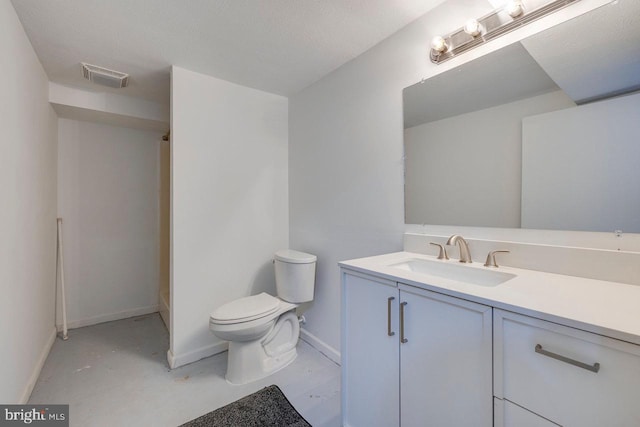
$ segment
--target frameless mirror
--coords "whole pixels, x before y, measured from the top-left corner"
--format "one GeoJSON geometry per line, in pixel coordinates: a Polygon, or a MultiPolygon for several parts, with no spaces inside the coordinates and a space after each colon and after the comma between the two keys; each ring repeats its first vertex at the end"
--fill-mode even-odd
{"type": "Polygon", "coordinates": [[[640,48],[640,0],[618,0],[615,4],[607,5],[407,88],[404,93],[405,189],[405,223],[566,230],[640,232],[640,48]]]}

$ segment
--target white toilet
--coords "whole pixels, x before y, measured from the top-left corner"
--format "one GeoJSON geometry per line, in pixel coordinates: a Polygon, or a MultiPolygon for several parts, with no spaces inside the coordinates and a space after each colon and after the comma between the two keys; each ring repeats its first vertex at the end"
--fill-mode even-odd
{"type": "Polygon", "coordinates": [[[299,304],[313,300],[315,281],[316,256],[298,251],[286,249],[276,252],[274,259],[277,298],[265,293],[238,299],[223,305],[213,311],[210,317],[210,329],[219,338],[229,341],[227,374],[225,379],[232,384],[244,384],[267,376],[285,367],[297,357],[296,347],[299,336],[299,324],[295,309],[299,304]]]}

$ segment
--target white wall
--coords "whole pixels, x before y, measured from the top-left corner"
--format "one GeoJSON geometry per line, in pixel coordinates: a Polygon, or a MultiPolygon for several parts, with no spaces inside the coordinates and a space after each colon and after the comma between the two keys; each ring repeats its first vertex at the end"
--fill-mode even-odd
{"type": "Polygon", "coordinates": [[[471,225],[489,227],[520,227],[522,155],[522,118],[576,105],[562,90],[549,93],[405,129],[405,221],[410,224],[471,225]]]}
{"type": "Polygon", "coordinates": [[[162,133],[59,118],[58,131],[58,216],[63,218],[64,226],[65,283],[67,296],[67,317],[70,327],[78,327],[157,311],[159,286],[159,147],[162,133]]]}
{"type": "Polygon", "coordinates": [[[404,226],[403,189],[403,144],[402,89],[432,75],[443,72],[570,17],[603,4],[607,0],[584,0],[457,58],[440,65],[431,64],[428,58],[429,39],[438,34],[445,34],[463,25],[469,17],[480,16],[492,10],[490,3],[473,0],[450,0],[319,81],[290,98],[290,242],[292,247],[317,254],[319,268],[315,300],[307,314],[307,331],[318,339],[317,343],[335,354],[339,351],[340,331],[340,285],[337,261],[346,259],[401,250],[404,226]]]}
{"type": "Polygon", "coordinates": [[[172,73],[171,176],[172,218],[171,289],[171,348],[168,355],[172,368],[224,350],[226,344],[213,336],[209,329],[209,315],[217,307],[234,299],[264,291],[275,293],[275,283],[271,259],[275,251],[288,246],[288,102],[286,98],[244,87],[173,66],[172,73]]]}
{"type": "Polygon", "coordinates": [[[634,94],[526,118],[523,122],[522,146],[523,154],[522,183],[522,227],[544,229],[608,231],[621,230],[627,233],[640,233],[640,169],[637,164],[640,159],[640,94],[634,94]]]}
{"type": "Polygon", "coordinates": [[[26,403],[55,336],[54,319],[56,226],[56,116],[48,102],[48,80],[9,1],[1,0],[0,6],[0,74],[5,80],[0,89],[0,128],[2,132],[0,140],[0,198],[2,205],[0,212],[0,323],[0,403],[26,403]]]}

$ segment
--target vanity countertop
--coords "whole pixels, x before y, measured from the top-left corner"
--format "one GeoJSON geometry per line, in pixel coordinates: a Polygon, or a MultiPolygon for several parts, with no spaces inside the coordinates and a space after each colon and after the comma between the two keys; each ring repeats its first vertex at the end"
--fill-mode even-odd
{"type": "MultiPolygon", "coordinates": [[[[397,252],[388,254],[339,262],[340,267],[352,270],[479,303],[561,324],[640,345],[640,286],[501,266],[493,271],[515,274],[516,277],[496,286],[484,286],[466,283],[397,268],[391,265],[412,259],[423,259],[428,261],[459,264],[457,259],[439,260],[432,256],[409,252],[397,252]]],[[[487,269],[482,263],[475,262],[464,266],[470,268],[487,269]]]]}

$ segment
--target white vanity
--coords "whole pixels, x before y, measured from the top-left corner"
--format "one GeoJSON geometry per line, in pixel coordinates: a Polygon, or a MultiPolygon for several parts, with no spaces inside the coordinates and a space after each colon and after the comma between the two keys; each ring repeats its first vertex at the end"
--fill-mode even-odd
{"type": "Polygon", "coordinates": [[[566,426],[623,427],[640,426],[640,286],[507,267],[487,268],[481,263],[461,264],[456,260],[439,260],[431,256],[406,251],[340,263],[343,295],[342,315],[343,425],[352,427],[437,426],[566,426]]]}
{"type": "Polygon", "coordinates": [[[640,0],[619,0],[507,45],[416,83],[403,90],[406,251],[342,262],[342,319],[343,425],[351,427],[446,426],[463,427],[503,426],[640,427],[640,204],[638,156],[640,96],[638,66],[640,55],[640,0]],[[428,244],[457,245],[461,260],[472,259],[466,241],[453,233],[473,234],[472,253],[481,260],[492,250],[511,250],[497,259],[513,267],[485,267],[482,262],[466,263],[427,256],[436,250],[428,244]]]}

